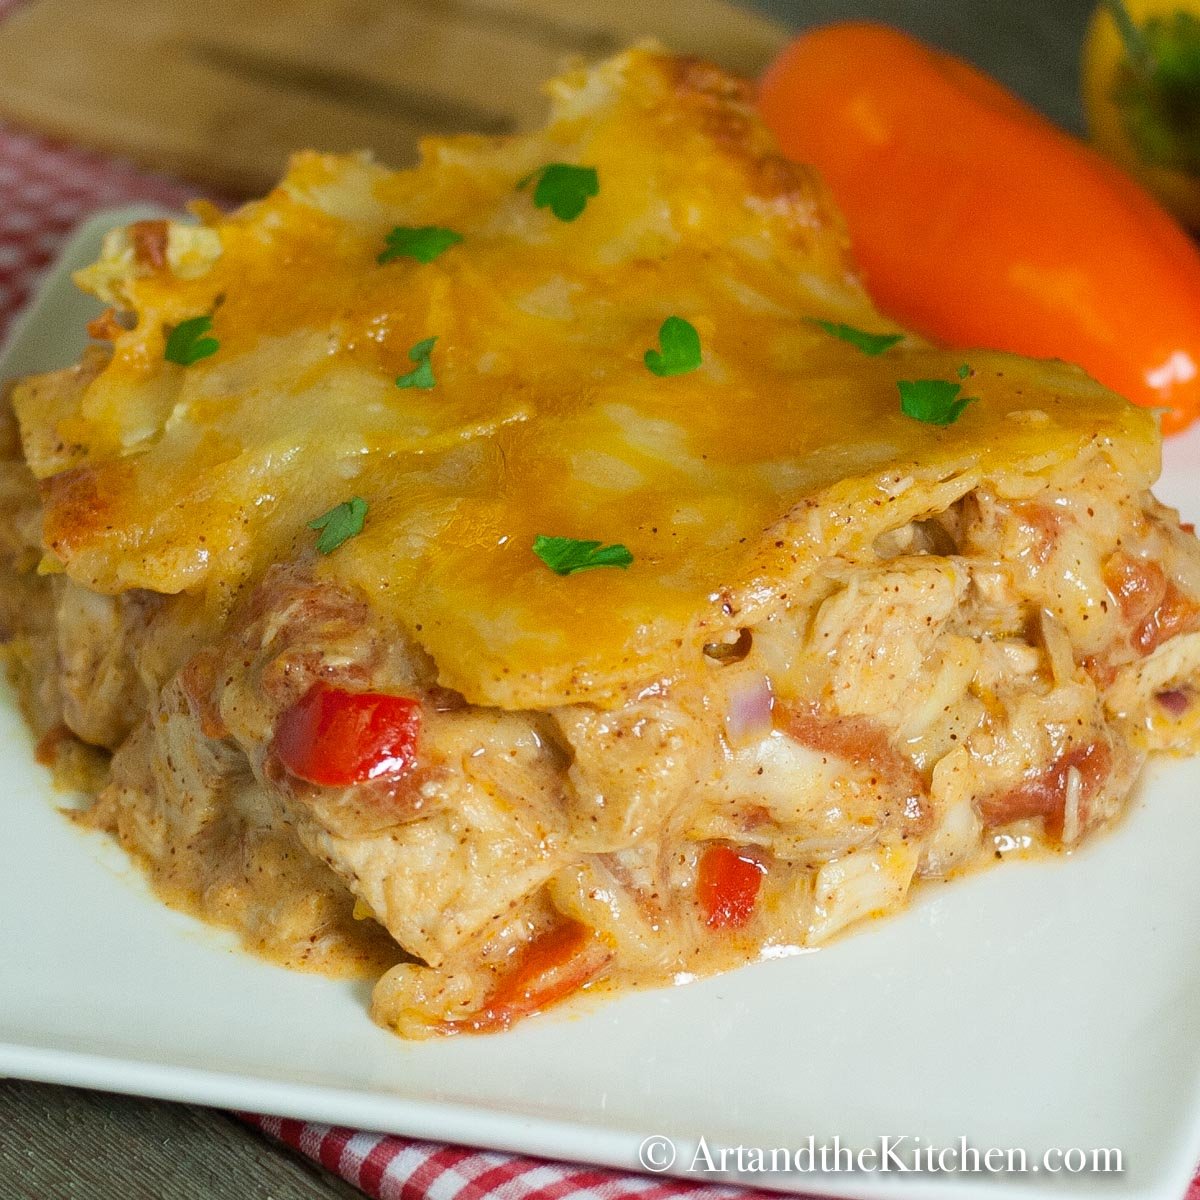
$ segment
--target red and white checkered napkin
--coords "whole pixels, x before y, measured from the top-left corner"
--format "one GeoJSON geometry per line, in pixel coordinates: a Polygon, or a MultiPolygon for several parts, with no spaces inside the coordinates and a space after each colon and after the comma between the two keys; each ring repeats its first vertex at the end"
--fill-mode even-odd
{"type": "MultiPolygon", "coordinates": [[[[746,1189],[634,1175],[271,1117],[242,1114],[243,1119],[331,1170],[377,1200],[637,1200],[748,1200],[762,1194],[746,1189]]],[[[0,339],[33,290],[38,277],[79,222],[97,210],[141,200],[178,208],[198,190],[172,178],[140,171],[128,162],[24,133],[0,122],[0,339]]],[[[0,0],[1,19],[23,0],[0,0]]],[[[1186,1200],[1200,1200],[1200,1175],[1189,1190],[1186,1200]]]]}
{"type": "MultiPolygon", "coordinates": [[[[242,1113],[241,1119],[306,1155],[378,1200],[641,1200],[766,1200],[766,1193],[741,1187],[689,1182],[674,1178],[634,1175],[593,1167],[538,1160],[496,1152],[361,1132],[319,1124],[242,1113]]],[[[1200,1200],[1200,1192],[1185,1199],[1200,1200]]]]}
{"type": "MultiPolygon", "coordinates": [[[[40,275],[77,224],[96,210],[145,200],[177,209],[197,191],[177,181],[140,172],[130,164],[78,148],[52,143],[0,123],[0,338],[30,294],[40,275]]],[[[0,0],[0,19],[9,5],[0,0]]]]}
{"type": "MultiPolygon", "coordinates": [[[[600,1168],[537,1160],[503,1153],[420,1141],[295,1120],[238,1113],[239,1118],[305,1155],[377,1200],[779,1200],[778,1196],[750,1188],[692,1182],[659,1176],[634,1175],[600,1168]]],[[[1200,1174],[1199,1170],[1182,1200],[1200,1200],[1200,1174]]],[[[792,1200],[817,1200],[807,1193],[792,1200]]]]}

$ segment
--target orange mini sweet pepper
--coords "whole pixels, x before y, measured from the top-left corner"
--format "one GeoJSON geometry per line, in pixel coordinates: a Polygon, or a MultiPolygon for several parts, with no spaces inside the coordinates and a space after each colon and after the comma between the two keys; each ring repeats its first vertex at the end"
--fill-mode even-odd
{"type": "Polygon", "coordinates": [[[888,27],[847,22],[810,31],[792,42],[769,69],[760,87],[760,110],[788,155],[817,166],[841,206],[868,288],[882,311],[935,341],[963,347],[984,346],[1078,363],[1103,383],[1139,404],[1163,408],[1165,431],[1179,430],[1200,415],[1200,252],[1169,214],[1120,168],[1063,131],[976,68],[888,27]]]}

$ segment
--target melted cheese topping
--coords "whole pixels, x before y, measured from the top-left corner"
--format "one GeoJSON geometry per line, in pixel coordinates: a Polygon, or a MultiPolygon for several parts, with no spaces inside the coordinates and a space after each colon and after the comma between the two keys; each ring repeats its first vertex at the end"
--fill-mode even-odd
{"type": "Polygon", "coordinates": [[[15,395],[29,461],[44,484],[46,542],[58,568],[96,591],[193,592],[218,618],[273,560],[315,556],[308,520],[356,494],[370,504],[364,531],[316,564],[319,575],[364,590],[378,614],[430,651],[443,682],[476,703],[526,708],[611,695],[626,684],[694,661],[699,646],[779,605],[819,559],[945,506],[984,481],[1003,495],[1029,492],[1082,455],[1104,454],[1143,488],[1158,471],[1154,421],[1071,368],[988,353],[942,354],[912,339],[873,359],[806,322],[814,316],[884,331],[848,265],[841,226],[813,175],[778,158],[751,113],[747,88],[712,68],[640,49],[554,84],[555,115],[544,133],[501,141],[468,137],[428,142],[419,168],[394,174],[360,157],[298,156],[278,190],[227,218],[209,213],[200,231],[173,226],[163,262],[143,263],[120,236],[80,282],[137,317],[102,371],[57,394],[33,381],[15,395]],[[601,190],[576,221],[561,222],[516,184],[549,160],[596,167],[601,190]],[[964,360],[973,368],[963,392],[979,398],[952,427],[935,428],[900,413],[897,379],[953,379],[964,360]],[[625,543],[633,566],[558,578],[530,550],[537,534],[625,543]],[[642,362],[666,316],[688,319],[702,338],[704,365],[688,375],[658,378],[642,362]],[[449,226],[465,239],[433,262],[375,262],[388,230],[398,224],[449,226]],[[219,352],[186,368],[163,361],[165,331],[181,320],[211,311],[219,352]],[[396,388],[413,344],[435,336],[431,391],[396,388]]]}

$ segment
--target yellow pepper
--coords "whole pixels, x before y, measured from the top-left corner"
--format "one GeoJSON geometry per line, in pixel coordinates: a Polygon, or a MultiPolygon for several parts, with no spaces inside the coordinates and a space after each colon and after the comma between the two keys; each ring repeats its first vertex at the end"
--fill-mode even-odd
{"type": "Polygon", "coordinates": [[[1100,150],[1135,176],[1186,224],[1200,231],[1200,0],[1105,0],[1093,14],[1085,40],[1082,61],[1083,98],[1091,135],[1100,150]]]}

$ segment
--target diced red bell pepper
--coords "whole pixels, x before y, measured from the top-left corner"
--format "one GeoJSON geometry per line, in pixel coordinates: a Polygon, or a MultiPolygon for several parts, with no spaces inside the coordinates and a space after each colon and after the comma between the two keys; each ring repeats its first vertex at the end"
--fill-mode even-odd
{"type": "Polygon", "coordinates": [[[697,882],[697,897],[704,913],[707,926],[712,930],[744,927],[752,917],[766,866],[750,853],[714,843],[705,851],[700,861],[697,882]]]}
{"type": "Polygon", "coordinates": [[[476,1014],[444,1022],[440,1030],[445,1033],[487,1033],[507,1029],[520,1020],[560,1003],[595,979],[611,959],[612,951],[585,924],[565,917],[561,922],[540,935],[520,951],[512,967],[496,984],[476,1014]]]}
{"type": "Polygon", "coordinates": [[[396,779],[410,772],[416,763],[416,748],[421,722],[420,704],[412,698],[373,692],[351,692],[318,681],[300,700],[284,712],[277,722],[272,749],[287,770],[296,777],[322,786],[344,786],[376,779],[396,779]]]}

